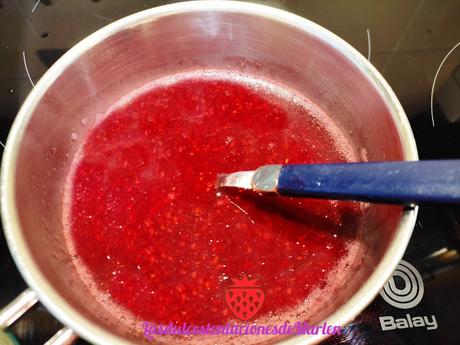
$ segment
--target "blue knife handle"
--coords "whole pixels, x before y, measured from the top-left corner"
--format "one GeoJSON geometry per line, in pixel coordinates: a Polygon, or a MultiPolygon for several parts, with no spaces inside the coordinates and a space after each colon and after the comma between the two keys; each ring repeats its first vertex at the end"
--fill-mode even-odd
{"type": "Polygon", "coordinates": [[[399,203],[404,204],[429,202],[454,203],[460,203],[460,160],[434,160],[432,161],[405,161],[383,162],[322,164],[312,164],[286,165],[282,166],[278,180],[277,189],[278,193],[285,196],[314,197],[337,199],[348,199],[365,201],[399,203]]]}

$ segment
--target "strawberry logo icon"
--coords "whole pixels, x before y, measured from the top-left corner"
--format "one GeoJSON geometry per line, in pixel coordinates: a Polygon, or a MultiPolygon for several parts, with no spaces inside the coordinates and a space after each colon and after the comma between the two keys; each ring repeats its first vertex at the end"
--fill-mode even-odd
{"type": "Polygon", "coordinates": [[[228,307],[235,315],[235,316],[244,321],[248,320],[256,314],[263,304],[265,295],[259,286],[256,286],[257,280],[249,280],[245,274],[242,279],[231,279],[233,283],[225,292],[225,300],[228,307]]]}

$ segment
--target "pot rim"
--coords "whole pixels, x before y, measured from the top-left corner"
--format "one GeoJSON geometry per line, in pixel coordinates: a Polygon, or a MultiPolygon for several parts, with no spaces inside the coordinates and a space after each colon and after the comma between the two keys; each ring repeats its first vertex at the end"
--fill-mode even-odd
{"type": "MultiPolygon", "coordinates": [[[[1,193],[1,212],[5,236],[12,256],[23,278],[32,289],[36,291],[39,300],[57,319],[81,336],[92,343],[122,345],[130,342],[113,334],[91,322],[74,309],[53,287],[41,273],[27,248],[26,241],[21,231],[14,192],[16,164],[21,141],[32,114],[50,85],[54,83],[64,70],[77,60],[84,53],[109,37],[121,31],[158,17],[187,12],[212,11],[242,13],[265,17],[313,35],[338,50],[361,71],[375,86],[389,109],[400,139],[405,160],[419,160],[415,140],[407,117],[399,101],[391,88],[378,71],[356,49],[328,30],[304,18],[289,12],[263,5],[233,1],[213,1],[203,0],[177,3],[151,8],[120,19],[100,29],[82,40],[62,56],[41,78],[31,91],[19,110],[9,134],[2,160],[0,183],[1,193]]],[[[394,237],[383,257],[369,278],[353,296],[327,319],[328,324],[344,326],[353,319],[372,301],[389,278],[403,256],[415,225],[418,207],[404,209],[394,237]]],[[[312,344],[323,340],[327,335],[303,335],[288,338],[279,343],[284,345],[305,344],[312,344]]]]}

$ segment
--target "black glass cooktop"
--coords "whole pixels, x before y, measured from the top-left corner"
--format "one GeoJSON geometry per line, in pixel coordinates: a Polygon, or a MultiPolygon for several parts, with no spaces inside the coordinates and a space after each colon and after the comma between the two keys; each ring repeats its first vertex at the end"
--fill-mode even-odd
{"type": "MultiPolygon", "coordinates": [[[[421,159],[460,158],[460,48],[454,49],[460,40],[460,1],[456,0],[342,1],[304,0],[259,1],[257,2],[285,9],[310,19],[337,34],[355,47],[376,66],[396,92],[410,120],[416,139],[421,159]],[[435,80],[433,99],[433,113],[430,108],[432,88],[435,80]]],[[[405,344],[460,344],[457,326],[460,313],[460,207],[449,205],[421,206],[415,229],[407,251],[394,276],[394,284],[386,286],[372,304],[347,327],[341,336],[327,340],[325,344],[405,344]],[[403,289],[410,289],[410,299],[398,295],[403,289]]],[[[84,37],[113,21],[138,11],[167,3],[172,1],[124,0],[0,0],[0,140],[4,143],[12,123],[21,104],[37,80],[62,54],[84,37]]],[[[8,330],[22,345],[43,343],[63,326],[38,303],[8,330]]],[[[0,234],[0,309],[27,287],[10,257],[4,238],[0,234]]],[[[77,344],[88,344],[82,340],[77,340],[77,344]]]]}

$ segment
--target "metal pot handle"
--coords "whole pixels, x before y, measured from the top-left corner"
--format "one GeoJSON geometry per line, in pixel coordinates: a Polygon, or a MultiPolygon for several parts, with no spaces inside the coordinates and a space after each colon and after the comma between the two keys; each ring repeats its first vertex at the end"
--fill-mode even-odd
{"type": "MultiPolygon", "coordinates": [[[[18,319],[38,301],[37,295],[32,289],[28,288],[18,295],[15,299],[2,309],[0,311],[0,332],[11,325],[18,319]]],[[[71,345],[77,338],[77,336],[70,328],[64,327],[45,343],[45,345],[71,345]]],[[[13,339],[10,343],[14,343],[13,339]]]]}
{"type": "Polygon", "coordinates": [[[0,311],[0,330],[8,327],[12,324],[19,318],[38,301],[35,291],[30,289],[26,289],[20,294],[11,302],[0,311]]]}
{"type": "Polygon", "coordinates": [[[44,345],[72,345],[77,338],[77,336],[73,331],[73,330],[67,327],[64,327],[61,329],[52,336],[44,345]]]}

